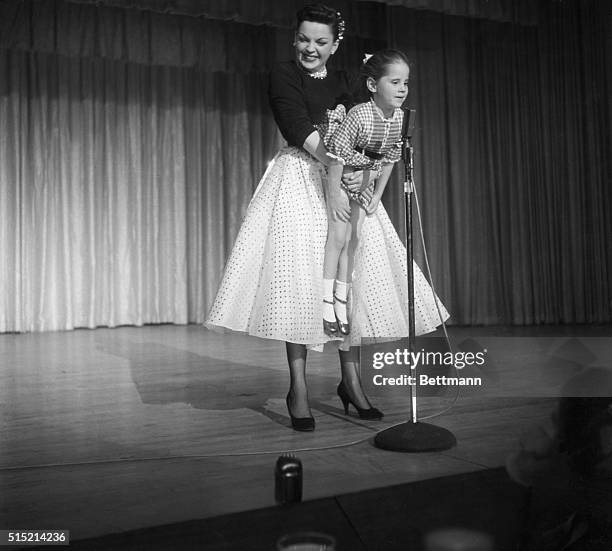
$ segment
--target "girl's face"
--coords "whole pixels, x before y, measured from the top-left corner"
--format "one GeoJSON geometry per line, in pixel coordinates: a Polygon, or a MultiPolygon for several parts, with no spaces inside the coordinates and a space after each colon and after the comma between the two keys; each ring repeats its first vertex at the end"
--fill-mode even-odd
{"type": "Polygon", "coordinates": [[[392,115],[395,109],[401,107],[408,94],[409,66],[401,60],[387,65],[385,74],[377,80],[372,79],[368,79],[367,84],[368,88],[372,94],[373,100],[387,116],[392,115]]]}
{"type": "Polygon", "coordinates": [[[332,29],[329,25],[321,23],[307,21],[303,21],[300,25],[296,32],[295,41],[296,58],[298,63],[308,72],[312,73],[322,70],[325,66],[330,56],[335,52],[338,47],[338,41],[335,41],[332,29]]]}

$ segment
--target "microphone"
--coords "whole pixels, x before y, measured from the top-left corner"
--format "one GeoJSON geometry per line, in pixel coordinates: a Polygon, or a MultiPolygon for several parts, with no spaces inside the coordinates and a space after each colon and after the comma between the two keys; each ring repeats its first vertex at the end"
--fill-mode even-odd
{"type": "Polygon", "coordinates": [[[291,455],[281,455],[277,460],[275,472],[275,496],[277,503],[281,504],[288,503],[300,502],[302,498],[302,482],[303,478],[301,461],[297,458],[291,455]]]}
{"type": "Polygon", "coordinates": [[[416,115],[416,109],[403,109],[403,119],[402,132],[401,136],[403,141],[411,138],[414,130],[415,119],[416,115]]]}

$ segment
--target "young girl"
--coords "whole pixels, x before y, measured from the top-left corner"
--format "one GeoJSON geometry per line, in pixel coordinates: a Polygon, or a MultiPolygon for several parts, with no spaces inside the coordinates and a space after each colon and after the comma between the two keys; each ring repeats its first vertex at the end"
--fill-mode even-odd
{"type": "Polygon", "coordinates": [[[401,106],[408,93],[409,66],[407,58],[401,51],[388,49],[366,57],[361,72],[364,87],[371,100],[354,106],[336,129],[329,129],[324,139],[330,156],[335,160],[330,166],[328,172],[328,185],[330,189],[341,185],[341,178],[344,170],[364,170],[361,189],[355,193],[345,189],[351,198],[350,220],[341,219],[328,208],[328,233],[325,250],[324,270],[323,329],[328,336],[348,335],[350,331],[347,309],[347,304],[358,237],[365,214],[371,215],[376,211],[395,162],[400,159],[403,113],[401,106]]]}

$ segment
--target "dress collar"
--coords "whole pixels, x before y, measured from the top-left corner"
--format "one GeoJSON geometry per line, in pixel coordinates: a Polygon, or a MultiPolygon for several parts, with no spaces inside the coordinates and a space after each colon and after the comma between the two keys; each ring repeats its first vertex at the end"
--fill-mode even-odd
{"type": "Polygon", "coordinates": [[[374,112],[378,114],[381,119],[385,122],[390,122],[394,121],[397,117],[399,112],[401,112],[401,109],[397,108],[395,109],[393,114],[391,117],[387,118],[385,117],[383,112],[376,104],[372,98],[370,98],[370,103],[374,112]]]}

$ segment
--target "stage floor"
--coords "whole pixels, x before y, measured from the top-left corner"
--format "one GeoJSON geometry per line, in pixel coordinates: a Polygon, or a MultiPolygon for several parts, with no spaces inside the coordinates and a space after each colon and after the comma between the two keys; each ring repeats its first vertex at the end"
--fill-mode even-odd
{"type": "Polygon", "coordinates": [[[371,443],[378,430],[408,419],[409,391],[381,392],[371,400],[386,413],[384,421],[362,421],[354,415],[345,416],[335,392],[340,373],[334,347],[309,354],[308,373],[312,406],[318,428],[312,434],[292,431],[284,402],[288,377],[283,344],[239,335],[218,335],[198,326],[163,325],[0,336],[1,447],[0,452],[0,529],[69,529],[73,540],[274,505],[274,464],[279,454],[292,451],[304,464],[304,500],[502,466],[507,456],[517,449],[520,433],[534,424],[546,422],[567,379],[585,373],[598,375],[610,369],[612,342],[610,327],[450,328],[451,340],[461,350],[489,349],[490,365],[470,373],[485,380],[481,387],[465,387],[454,406],[454,388],[444,395],[423,397],[419,402],[421,416],[437,415],[451,405],[452,409],[430,421],[453,431],[459,444],[448,452],[404,454],[380,450],[371,443]]]}

